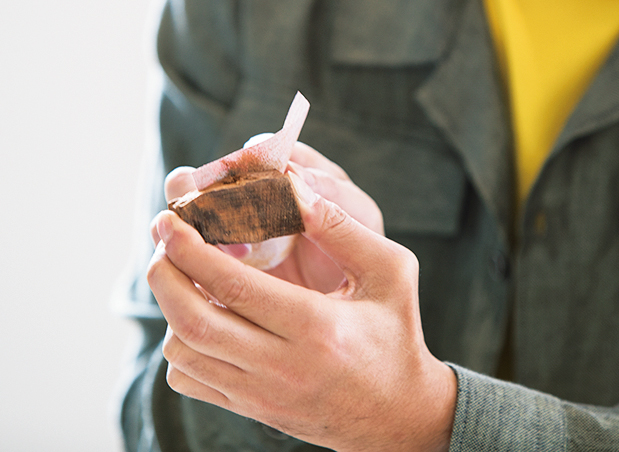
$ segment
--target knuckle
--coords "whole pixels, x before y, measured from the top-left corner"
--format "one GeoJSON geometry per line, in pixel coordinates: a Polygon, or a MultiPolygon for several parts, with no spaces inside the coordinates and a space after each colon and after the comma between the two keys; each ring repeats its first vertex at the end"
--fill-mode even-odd
{"type": "Polygon", "coordinates": [[[348,335],[346,331],[345,333],[339,324],[332,324],[325,333],[325,339],[323,343],[323,352],[332,363],[344,363],[348,362],[349,355],[349,351],[348,335]]]}
{"type": "Polygon", "coordinates": [[[227,306],[232,306],[237,305],[244,299],[247,290],[248,282],[242,274],[237,274],[235,277],[228,279],[222,282],[223,287],[217,292],[221,293],[221,297],[218,297],[218,300],[227,306]]]}
{"type": "Polygon", "coordinates": [[[191,249],[190,242],[189,238],[187,236],[185,231],[181,229],[174,230],[174,235],[168,241],[165,245],[165,253],[169,258],[171,262],[175,262],[177,263],[185,261],[191,249]]]}
{"type": "Polygon", "coordinates": [[[190,317],[184,316],[179,316],[174,327],[175,334],[185,342],[189,344],[201,344],[209,342],[212,331],[211,324],[205,316],[190,317]]]}
{"type": "Polygon", "coordinates": [[[179,357],[179,349],[177,341],[172,337],[169,339],[164,341],[162,348],[162,352],[164,357],[168,363],[172,363],[177,361],[179,357]]]}
{"type": "Polygon", "coordinates": [[[166,376],[166,381],[171,388],[177,392],[181,392],[183,386],[182,384],[184,380],[182,373],[171,365],[168,365],[166,376]]]}
{"type": "Polygon", "coordinates": [[[327,362],[336,365],[342,364],[347,362],[350,355],[350,346],[349,339],[350,331],[336,318],[325,319],[313,327],[313,332],[309,338],[311,342],[310,347],[313,353],[320,357],[323,362],[327,362]]]}
{"type": "Polygon", "coordinates": [[[322,227],[319,229],[324,233],[332,233],[336,232],[342,234],[347,230],[346,226],[350,224],[352,219],[337,205],[333,203],[326,203],[324,212],[322,218],[322,227]]]}
{"type": "Polygon", "coordinates": [[[419,271],[419,263],[417,257],[409,250],[403,247],[398,246],[398,249],[395,254],[393,260],[394,268],[394,275],[399,279],[409,280],[413,277],[416,277],[419,271]]]}
{"type": "Polygon", "coordinates": [[[385,263],[384,274],[390,291],[398,290],[402,291],[402,296],[407,295],[416,291],[419,273],[419,263],[417,258],[414,253],[404,247],[397,245],[391,253],[391,259],[385,263]]]}
{"type": "Polygon", "coordinates": [[[151,259],[147,268],[146,277],[147,281],[151,288],[156,287],[157,282],[160,278],[161,273],[165,264],[165,257],[160,255],[156,253],[151,259]]]}

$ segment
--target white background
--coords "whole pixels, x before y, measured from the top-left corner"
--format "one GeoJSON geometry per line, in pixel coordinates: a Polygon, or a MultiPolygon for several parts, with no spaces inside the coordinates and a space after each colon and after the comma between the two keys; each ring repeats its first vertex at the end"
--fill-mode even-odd
{"type": "Polygon", "coordinates": [[[146,79],[153,49],[152,6],[148,0],[53,0],[22,0],[3,3],[0,18],[0,360],[0,450],[8,452],[33,451],[119,451],[112,403],[131,326],[112,312],[110,298],[114,284],[129,258],[138,167],[143,154],[147,111],[146,79]]]}

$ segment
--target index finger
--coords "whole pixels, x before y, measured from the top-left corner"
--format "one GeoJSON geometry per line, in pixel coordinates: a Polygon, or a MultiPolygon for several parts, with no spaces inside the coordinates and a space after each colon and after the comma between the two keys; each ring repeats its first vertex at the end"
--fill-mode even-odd
{"type": "Polygon", "coordinates": [[[156,220],[158,231],[164,242],[166,255],[176,267],[229,309],[255,324],[282,337],[290,337],[290,333],[299,328],[298,319],[312,319],[312,297],[315,292],[279,279],[244,264],[223,252],[216,247],[205,242],[196,230],[183,221],[175,214],[169,211],[160,212],[156,220]]]}

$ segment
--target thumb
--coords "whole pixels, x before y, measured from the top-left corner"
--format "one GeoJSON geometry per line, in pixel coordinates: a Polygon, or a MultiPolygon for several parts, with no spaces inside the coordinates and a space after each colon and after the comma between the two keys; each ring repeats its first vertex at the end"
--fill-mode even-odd
{"type": "Polygon", "coordinates": [[[321,197],[317,194],[300,178],[292,172],[288,172],[297,196],[299,207],[305,228],[303,235],[334,261],[344,273],[348,281],[348,285],[353,284],[356,288],[378,279],[382,285],[394,274],[394,252],[401,255],[406,249],[366,227],[354,219],[336,204],[321,197]]]}

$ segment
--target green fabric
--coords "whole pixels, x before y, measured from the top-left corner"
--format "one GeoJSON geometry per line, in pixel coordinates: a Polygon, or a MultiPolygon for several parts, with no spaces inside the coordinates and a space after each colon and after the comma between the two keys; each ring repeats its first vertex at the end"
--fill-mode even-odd
{"type": "Polygon", "coordinates": [[[128,282],[123,311],[140,325],[144,334],[121,411],[127,450],[198,451],[307,451],[319,449],[265,429],[261,425],[211,406],[178,396],[167,387],[160,344],[165,324],[145,281],[145,270],[151,251],[146,224],[165,205],[162,194],[163,175],[178,165],[199,165],[239,148],[251,135],[279,129],[295,90],[303,92],[313,105],[300,138],[343,166],[355,182],[376,199],[384,214],[387,235],[409,247],[420,260],[420,302],[426,342],[438,358],[454,363],[460,388],[451,450],[619,450],[619,414],[614,406],[619,404],[619,124],[619,50],[617,46],[566,126],[531,192],[520,221],[515,223],[511,136],[506,105],[480,0],[344,0],[325,2],[311,0],[243,2],[228,0],[178,0],[165,3],[157,43],[164,79],[160,105],[161,149],[150,160],[142,205],[143,227],[132,279],[128,282]],[[515,386],[482,375],[494,375],[510,322],[512,329],[515,386]]]}

